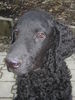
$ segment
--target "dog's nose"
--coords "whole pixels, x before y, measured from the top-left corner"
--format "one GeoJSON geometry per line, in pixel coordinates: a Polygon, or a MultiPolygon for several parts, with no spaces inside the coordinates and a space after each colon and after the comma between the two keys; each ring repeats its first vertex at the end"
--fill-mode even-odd
{"type": "Polygon", "coordinates": [[[17,68],[21,65],[21,61],[17,60],[13,59],[15,60],[11,60],[6,58],[5,61],[6,64],[8,68],[12,68],[16,69],[17,68]]]}

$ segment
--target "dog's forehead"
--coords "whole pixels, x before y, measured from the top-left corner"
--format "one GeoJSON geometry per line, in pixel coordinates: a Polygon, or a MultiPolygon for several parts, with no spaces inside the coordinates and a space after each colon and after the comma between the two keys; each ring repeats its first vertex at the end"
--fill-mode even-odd
{"type": "MultiPolygon", "coordinates": [[[[46,33],[48,35],[50,32],[50,27],[49,29],[50,26],[47,18],[45,18],[47,17],[42,15],[45,13],[41,12],[43,13],[32,11],[34,12],[30,12],[26,13],[19,18],[17,22],[16,29],[19,30],[19,34],[24,34],[26,36],[27,35],[33,35],[38,32],[46,33]]],[[[30,37],[32,36],[28,36],[30,37]]]]}
{"type": "Polygon", "coordinates": [[[45,23],[44,23],[40,21],[34,21],[36,20],[32,21],[32,20],[29,21],[30,20],[23,22],[20,24],[16,24],[18,25],[14,28],[17,30],[19,30],[20,34],[33,35],[36,33],[40,32],[45,33],[47,32],[47,30],[44,26],[45,23]]]}

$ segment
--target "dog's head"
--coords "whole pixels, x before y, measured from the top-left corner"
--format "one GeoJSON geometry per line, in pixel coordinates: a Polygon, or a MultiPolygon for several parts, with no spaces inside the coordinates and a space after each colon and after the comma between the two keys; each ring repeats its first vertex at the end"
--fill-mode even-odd
{"type": "MultiPolygon", "coordinates": [[[[65,42],[65,41],[61,40],[61,34],[60,36],[61,29],[57,26],[61,26],[56,23],[55,22],[53,16],[43,11],[30,11],[26,13],[19,19],[19,20],[16,25],[13,29],[12,36],[12,43],[11,45],[8,53],[5,60],[7,65],[7,67],[9,71],[13,71],[15,73],[19,75],[24,74],[30,71],[31,70],[37,70],[39,68],[43,58],[47,50],[51,49],[49,48],[54,48],[56,52],[56,48],[58,48],[60,44],[60,52],[65,50],[61,48],[65,48],[64,45],[65,46],[63,42],[63,45],[62,46],[62,41],[65,42]]],[[[63,38],[65,38],[64,35],[63,38]]],[[[70,38],[69,40],[71,40],[70,38]]]]}

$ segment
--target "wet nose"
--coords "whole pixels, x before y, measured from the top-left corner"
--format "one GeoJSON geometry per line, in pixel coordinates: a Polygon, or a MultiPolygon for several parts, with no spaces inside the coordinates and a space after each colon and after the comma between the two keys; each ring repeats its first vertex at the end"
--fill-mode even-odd
{"type": "Polygon", "coordinates": [[[5,62],[7,66],[7,67],[16,69],[17,68],[21,65],[21,61],[17,60],[13,59],[15,60],[11,60],[6,58],[5,61],[5,62]]]}

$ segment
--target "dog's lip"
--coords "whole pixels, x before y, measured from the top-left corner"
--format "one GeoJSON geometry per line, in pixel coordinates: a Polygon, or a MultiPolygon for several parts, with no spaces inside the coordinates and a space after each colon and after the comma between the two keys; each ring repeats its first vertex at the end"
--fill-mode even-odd
{"type": "Polygon", "coordinates": [[[15,64],[15,68],[7,66],[7,70],[10,72],[14,72],[13,71],[18,69],[20,66],[16,65],[15,64]]]}
{"type": "Polygon", "coordinates": [[[16,69],[20,67],[19,65],[15,65],[13,69],[16,69]]]}
{"type": "Polygon", "coordinates": [[[10,72],[12,72],[12,69],[9,67],[7,67],[7,70],[10,72]]]}

